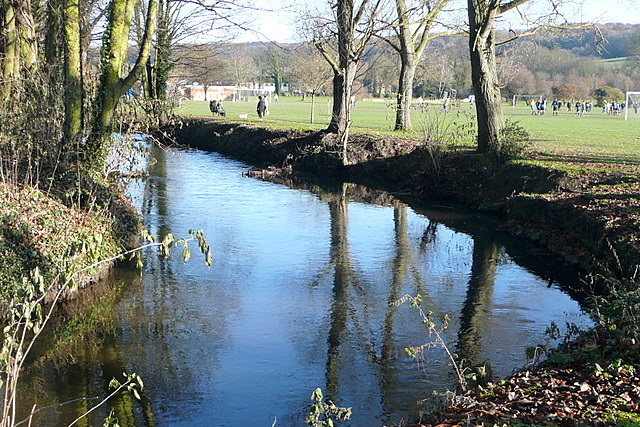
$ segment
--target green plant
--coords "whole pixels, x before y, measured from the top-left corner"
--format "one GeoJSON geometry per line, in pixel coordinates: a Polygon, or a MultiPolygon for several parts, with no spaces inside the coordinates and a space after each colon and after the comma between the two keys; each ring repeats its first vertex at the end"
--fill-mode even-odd
{"type": "Polygon", "coordinates": [[[519,122],[508,119],[506,119],[504,128],[502,130],[499,147],[497,147],[497,153],[499,157],[506,160],[516,158],[523,157],[531,145],[531,140],[529,132],[521,126],[520,127],[519,122]]]}
{"type": "Polygon", "coordinates": [[[403,297],[392,304],[396,306],[409,302],[411,307],[417,310],[429,334],[435,336],[435,341],[426,343],[419,346],[405,348],[405,351],[410,357],[417,358],[423,354],[424,350],[436,346],[440,346],[445,352],[451,364],[455,371],[459,386],[464,391],[467,387],[467,382],[462,368],[448,347],[442,336],[442,332],[447,328],[450,318],[446,315],[440,319],[436,319],[433,312],[425,313],[421,306],[422,298],[420,294],[414,297],[408,294],[403,297]]]}
{"type": "MultiPolygon", "coordinates": [[[[591,298],[592,314],[598,325],[608,334],[615,338],[618,344],[612,351],[619,353],[627,349],[636,347],[640,342],[640,266],[636,266],[635,270],[630,274],[622,274],[603,276],[591,276],[592,282],[598,282],[609,292],[605,295],[597,295],[591,298]]],[[[637,351],[630,351],[633,356],[637,358],[637,351]]]]}
{"type": "Polygon", "coordinates": [[[334,419],[338,421],[350,419],[352,412],[352,408],[342,407],[336,406],[330,399],[324,399],[321,388],[316,388],[311,395],[312,404],[310,408],[309,416],[305,419],[305,423],[313,427],[330,426],[334,426],[334,419]]]}
{"type": "MultiPolygon", "coordinates": [[[[165,237],[162,242],[158,242],[146,232],[142,234],[149,243],[123,253],[100,259],[72,273],[60,285],[57,279],[46,285],[45,280],[37,267],[15,287],[11,295],[6,322],[3,332],[3,340],[0,352],[0,384],[3,390],[2,415],[0,427],[16,426],[25,422],[31,423],[32,416],[39,410],[34,407],[28,419],[17,421],[18,382],[27,357],[44,328],[51,318],[57,303],[68,288],[75,286],[76,278],[100,266],[127,257],[138,256],[144,248],[157,247],[163,256],[169,256],[171,249],[177,245],[182,245],[182,257],[186,261],[190,258],[189,241],[196,241],[205,258],[206,265],[210,267],[212,260],[209,246],[201,230],[189,230],[190,238],[176,239],[170,234],[165,237]],[[45,298],[49,302],[45,310],[45,298]]],[[[114,379],[109,385],[117,389],[88,411],[88,414],[124,388],[137,398],[143,383],[138,375],[124,373],[125,381],[121,383],[114,379]]],[[[91,241],[84,250],[91,252],[96,244],[91,241]]],[[[79,417],[73,424],[83,417],[79,417]]]]}

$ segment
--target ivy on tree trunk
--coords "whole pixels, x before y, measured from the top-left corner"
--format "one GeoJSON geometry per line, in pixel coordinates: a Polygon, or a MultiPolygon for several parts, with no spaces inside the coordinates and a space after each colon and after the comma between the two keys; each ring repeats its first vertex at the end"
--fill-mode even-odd
{"type": "Polygon", "coordinates": [[[104,161],[108,152],[110,137],[115,111],[120,99],[142,74],[150,55],[152,37],[155,32],[158,0],[149,0],[146,17],[144,35],[136,61],[129,73],[121,78],[121,74],[126,60],[130,29],[135,0],[111,0],[107,17],[108,25],[103,37],[103,43],[101,53],[101,72],[95,106],[93,127],[85,155],[85,164],[90,167],[99,167],[104,161]]]}

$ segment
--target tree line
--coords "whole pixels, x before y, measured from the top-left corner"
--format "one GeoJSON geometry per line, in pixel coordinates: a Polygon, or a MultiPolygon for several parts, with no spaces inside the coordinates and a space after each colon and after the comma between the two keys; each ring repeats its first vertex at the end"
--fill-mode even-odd
{"type": "MultiPolygon", "coordinates": [[[[28,105],[58,106],[56,116],[61,124],[59,132],[52,130],[59,142],[58,154],[72,152],[82,165],[99,165],[106,157],[118,107],[136,83],[147,100],[156,101],[148,111],[157,114],[174,86],[169,83],[191,79],[210,84],[243,84],[249,81],[272,81],[279,93],[285,80],[303,93],[330,92],[333,98],[332,116],[327,131],[337,133],[342,145],[345,164],[350,122],[351,96],[363,85],[376,95],[395,97],[395,130],[411,130],[411,99],[416,96],[438,96],[444,88],[475,95],[478,127],[477,146],[479,153],[499,150],[504,126],[500,104],[503,96],[524,92],[583,96],[584,91],[607,85],[627,89],[637,86],[639,75],[630,58],[625,67],[585,59],[576,52],[567,49],[570,31],[587,33],[589,27],[564,22],[557,2],[544,0],[332,0],[317,9],[302,12],[300,29],[307,42],[285,45],[271,44],[265,48],[255,44],[236,45],[229,40],[198,44],[184,40],[217,25],[244,30],[250,29],[242,19],[243,4],[234,1],[188,2],[181,0],[99,0],[0,0],[0,98],[5,101],[4,118],[28,105]],[[496,30],[496,21],[516,12],[521,18],[526,14],[520,9],[529,2],[541,5],[533,19],[522,23],[522,30],[496,30]]],[[[640,30],[610,27],[618,46],[624,41],[627,51],[640,54],[640,30]]],[[[4,127],[1,131],[16,138],[28,128],[4,127]]]]}

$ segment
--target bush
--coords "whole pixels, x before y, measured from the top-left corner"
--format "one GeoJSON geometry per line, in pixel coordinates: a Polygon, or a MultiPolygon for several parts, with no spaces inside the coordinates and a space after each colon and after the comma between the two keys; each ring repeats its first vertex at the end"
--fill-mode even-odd
{"type": "Polygon", "coordinates": [[[593,90],[592,95],[596,100],[596,106],[602,106],[605,100],[612,101],[624,101],[625,97],[624,93],[620,89],[607,86],[603,86],[603,87],[593,90]]]}
{"type": "Polygon", "coordinates": [[[502,131],[500,144],[496,151],[497,155],[504,160],[522,157],[524,156],[531,144],[530,135],[528,131],[519,125],[517,121],[506,120],[505,125],[502,131]]]}

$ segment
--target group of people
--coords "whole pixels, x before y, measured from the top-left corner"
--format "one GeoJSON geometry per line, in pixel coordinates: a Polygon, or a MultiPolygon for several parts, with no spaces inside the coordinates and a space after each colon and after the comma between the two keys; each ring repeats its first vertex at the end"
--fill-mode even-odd
{"type": "Polygon", "coordinates": [[[625,107],[625,103],[620,103],[616,101],[615,100],[610,102],[606,100],[603,103],[603,114],[610,115],[620,115],[622,111],[623,111],[625,107]]]}
{"type": "MultiPolygon", "coordinates": [[[[258,98],[258,103],[256,109],[257,115],[261,121],[264,117],[264,116],[268,114],[268,106],[267,101],[265,96],[259,95],[258,98]]],[[[209,103],[209,108],[212,114],[224,117],[226,116],[226,112],[223,106],[221,101],[217,100],[211,100],[209,103]]]]}
{"type": "Polygon", "coordinates": [[[221,101],[213,100],[212,99],[209,103],[209,108],[212,114],[224,117],[226,116],[226,111],[225,111],[221,101]]]}
{"type": "MultiPolygon", "coordinates": [[[[576,101],[574,107],[574,116],[578,117],[582,117],[587,113],[591,112],[593,105],[591,101],[576,101]]],[[[567,110],[571,112],[571,103],[567,101],[567,110]]]]}
{"type": "MultiPolygon", "coordinates": [[[[547,100],[542,98],[535,100],[536,99],[531,99],[530,103],[531,111],[531,115],[544,115],[545,113],[547,104],[547,100]]],[[[554,108],[555,108],[556,105],[556,101],[554,101],[554,108]]],[[[554,109],[554,116],[556,110],[554,109]]]]}
{"type": "MultiPolygon", "coordinates": [[[[593,107],[592,101],[582,101],[578,100],[573,103],[567,100],[566,104],[562,101],[555,98],[551,105],[552,107],[553,116],[557,116],[562,109],[563,106],[566,106],[568,112],[573,112],[575,117],[582,117],[587,113],[591,112],[593,107]]],[[[614,101],[604,101],[603,106],[603,114],[619,115],[625,109],[625,104],[614,101]]],[[[530,103],[531,113],[533,115],[544,115],[547,107],[547,100],[543,98],[536,99],[531,99],[530,103]]]]}

